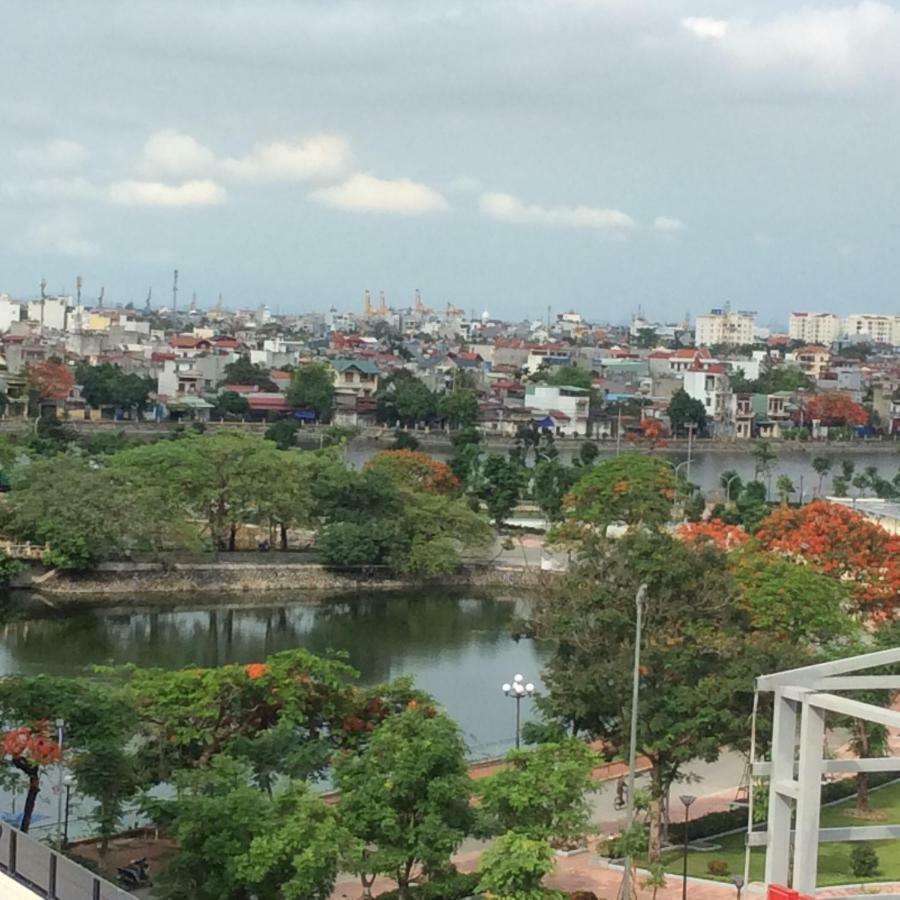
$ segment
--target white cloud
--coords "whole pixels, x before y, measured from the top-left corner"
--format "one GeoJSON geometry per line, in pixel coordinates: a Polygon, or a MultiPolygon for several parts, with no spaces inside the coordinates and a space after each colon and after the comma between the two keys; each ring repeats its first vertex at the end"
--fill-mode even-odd
{"type": "Polygon", "coordinates": [[[478,178],[471,176],[459,176],[451,181],[447,186],[447,191],[462,193],[477,193],[483,190],[482,182],[478,178]]]}
{"type": "Polygon", "coordinates": [[[35,146],[24,147],[15,154],[21,163],[28,167],[54,171],[67,172],[80,168],[85,162],[87,158],[87,152],[81,144],[75,141],[64,139],[57,139],[35,146]]]}
{"type": "Polygon", "coordinates": [[[109,199],[117,205],[132,206],[183,207],[215,205],[225,202],[227,196],[225,190],[214,181],[207,179],[187,181],[177,185],[171,185],[156,181],[125,180],[112,184],[109,189],[109,199]]]}
{"type": "Polygon", "coordinates": [[[656,231],[669,234],[672,234],[684,231],[687,227],[682,221],[676,218],[665,216],[657,216],[653,222],[653,227],[656,231]]]}
{"type": "Polygon", "coordinates": [[[822,7],[806,6],[794,11],[785,11],[768,20],[735,19],[727,22],[713,19],[691,18],[682,20],[682,26],[701,39],[712,40],[720,51],[735,64],[749,70],[784,77],[783,68],[795,73],[811,75],[829,84],[857,79],[865,73],[880,74],[889,69],[896,69],[896,46],[900,36],[900,12],[878,0],[863,0],[842,6],[822,7]]]}
{"type": "Polygon", "coordinates": [[[316,190],[310,194],[310,198],[323,205],[338,209],[350,211],[391,213],[405,215],[417,215],[444,211],[449,208],[446,199],[441,193],[426,185],[407,179],[381,179],[367,174],[356,173],[339,185],[316,190]]]}
{"type": "Polygon", "coordinates": [[[99,255],[100,249],[99,245],[82,234],[80,221],[71,215],[63,212],[48,216],[43,216],[27,228],[24,238],[19,242],[19,247],[26,252],[42,254],[53,254],[71,257],[87,257],[99,255]]]}
{"type": "Polygon", "coordinates": [[[190,135],[167,129],[152,134],[145,143],[140,168],[144,173],[174,175],[209,174],[216,164],[215,153],[190,135]]]}
{"type": "Polygon", "coordinates": [[[255,178],[267,180],[306,180],[337,175],[344,167],[349,155],[347,142],[340,136],[323,134],[295,142],[280,141],[256,146],[250,155],[239,158],[229,158],[222,161],[221,165],[223,173],[243,178],[255,178]]]}
{"type": "Polygon", "coordinates": [[[703,17],[689,17],[681,20],[682,27],[691,32],[699,38],[716,40],[724,37],[727,33],[728,25],[727,21],[703,17]]]}
{"type": "Polygon", "coordinates": [[[530,224],[574,228],[583,228],[618,231],[620,232],[634,228],[636,224],[632,218],[620,210],[585,206],[567,206],[545,207],[535,204],[527,204],[520,199],[510,194],[495,192],[490,192],[482,195],[479,202],[479,207],[482,213],[497,220],[518,225],[530,224]]]}

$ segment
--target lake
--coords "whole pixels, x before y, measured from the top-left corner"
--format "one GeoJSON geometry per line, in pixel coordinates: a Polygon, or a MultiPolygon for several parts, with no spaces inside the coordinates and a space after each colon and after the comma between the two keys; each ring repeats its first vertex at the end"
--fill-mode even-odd
{"type": "MultiPolygon", "coordinates": [[[[0,627],[0,673],[75,675],[92,665],[131,663],[168,668],[254,662],[280,650],[301,647],[319,654],[343,650],[365,684],[379,683],[401,676],[412,676],[417,686],[435,696],[462,728],[473,759],[500,754],[514,743],[515,704],[503,695],[499,687],[519,672],[539,686],[539,672],[546,652],[529,640],[515,641],[511,635],[512,622],[526,609],[522,599],[477,598],[453,591],[397,594],[362,594],[321,601],[301,593],[240,605],[227,599],[211,607],[208,595],[178,597],[177,605],[151,606],[144,597],[128,608],[79,609],[64,616],[15,620],[0,627]]],[[[523,718],[529,716],[531,703],[523,702],[523,718]]]]}

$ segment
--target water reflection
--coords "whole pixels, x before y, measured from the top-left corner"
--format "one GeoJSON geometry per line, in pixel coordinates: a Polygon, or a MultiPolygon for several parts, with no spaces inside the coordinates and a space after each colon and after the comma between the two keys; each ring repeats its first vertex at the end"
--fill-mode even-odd
{"type": "Polygon", "coordinates": [[[72,675],[92,665],[131,663],[169,668],[255,661],[281,649],[303,647],[320,655],[343,650],[365,684],[411,675],[420,687],[435,695],[460,724],[476,756],[506,748],[512,741],[513,710],[498,688],[519,670],[539,684],[542,650],[528,641],[517,642],[510,637],[510,628],[522,601],[441,594],[360,595],[321,602],[297,594],[268,606],[200,606],[209,598],[193,597],[177,607],[83,610],[64,617],[21,620],[4,625],[0,634],[0,673],[72,675]]]}

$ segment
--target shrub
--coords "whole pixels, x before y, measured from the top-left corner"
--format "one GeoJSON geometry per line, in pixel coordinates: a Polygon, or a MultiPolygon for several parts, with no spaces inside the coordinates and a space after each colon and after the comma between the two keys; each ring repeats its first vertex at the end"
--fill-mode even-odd
{"type": "Polygon", "coordinates": [[[861,878],[873,877],[880,874],[880,868],[878,856],[874,848],[870,844],[862,843],[855,845],[850,855],[850,866],[852,874],[856,877],[861,878]]]}
{"type": "MultiPolygon", "coordinates": [[[[423,884],[412,886],[410,892],[411,900],[463,900],[475,894],[480,877],[478,873],[462,873],[454,869],[423,884]]],[[[378,895],[378,900],[396,900],[399,896],[399,890],[395,889],[378,895]]]]}
{"type": "Polygon", "coordinates": [[[728,875],[730,871],[728,861],[721,859],[713,859],[708,862],[707,868],[708,873],[714,876],[723,877],[728,875]]]}

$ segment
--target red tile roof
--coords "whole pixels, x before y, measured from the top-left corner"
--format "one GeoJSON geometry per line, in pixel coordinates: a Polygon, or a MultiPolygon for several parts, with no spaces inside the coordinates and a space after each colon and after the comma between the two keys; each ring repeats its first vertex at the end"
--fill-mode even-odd
{"type": "Polygon", "coordinates": [[[240,394],[247,394],[260,392],[257,385],[247,384],[224,384],[221,390],[240,394]]]}
{"type": "Polygon", "coordinates": [[[248,405],[251,410],[259,410],[290,411],[294,408],[287,400],[285,396],[278,393],[260,392],[247,396],[248,405]]]}

